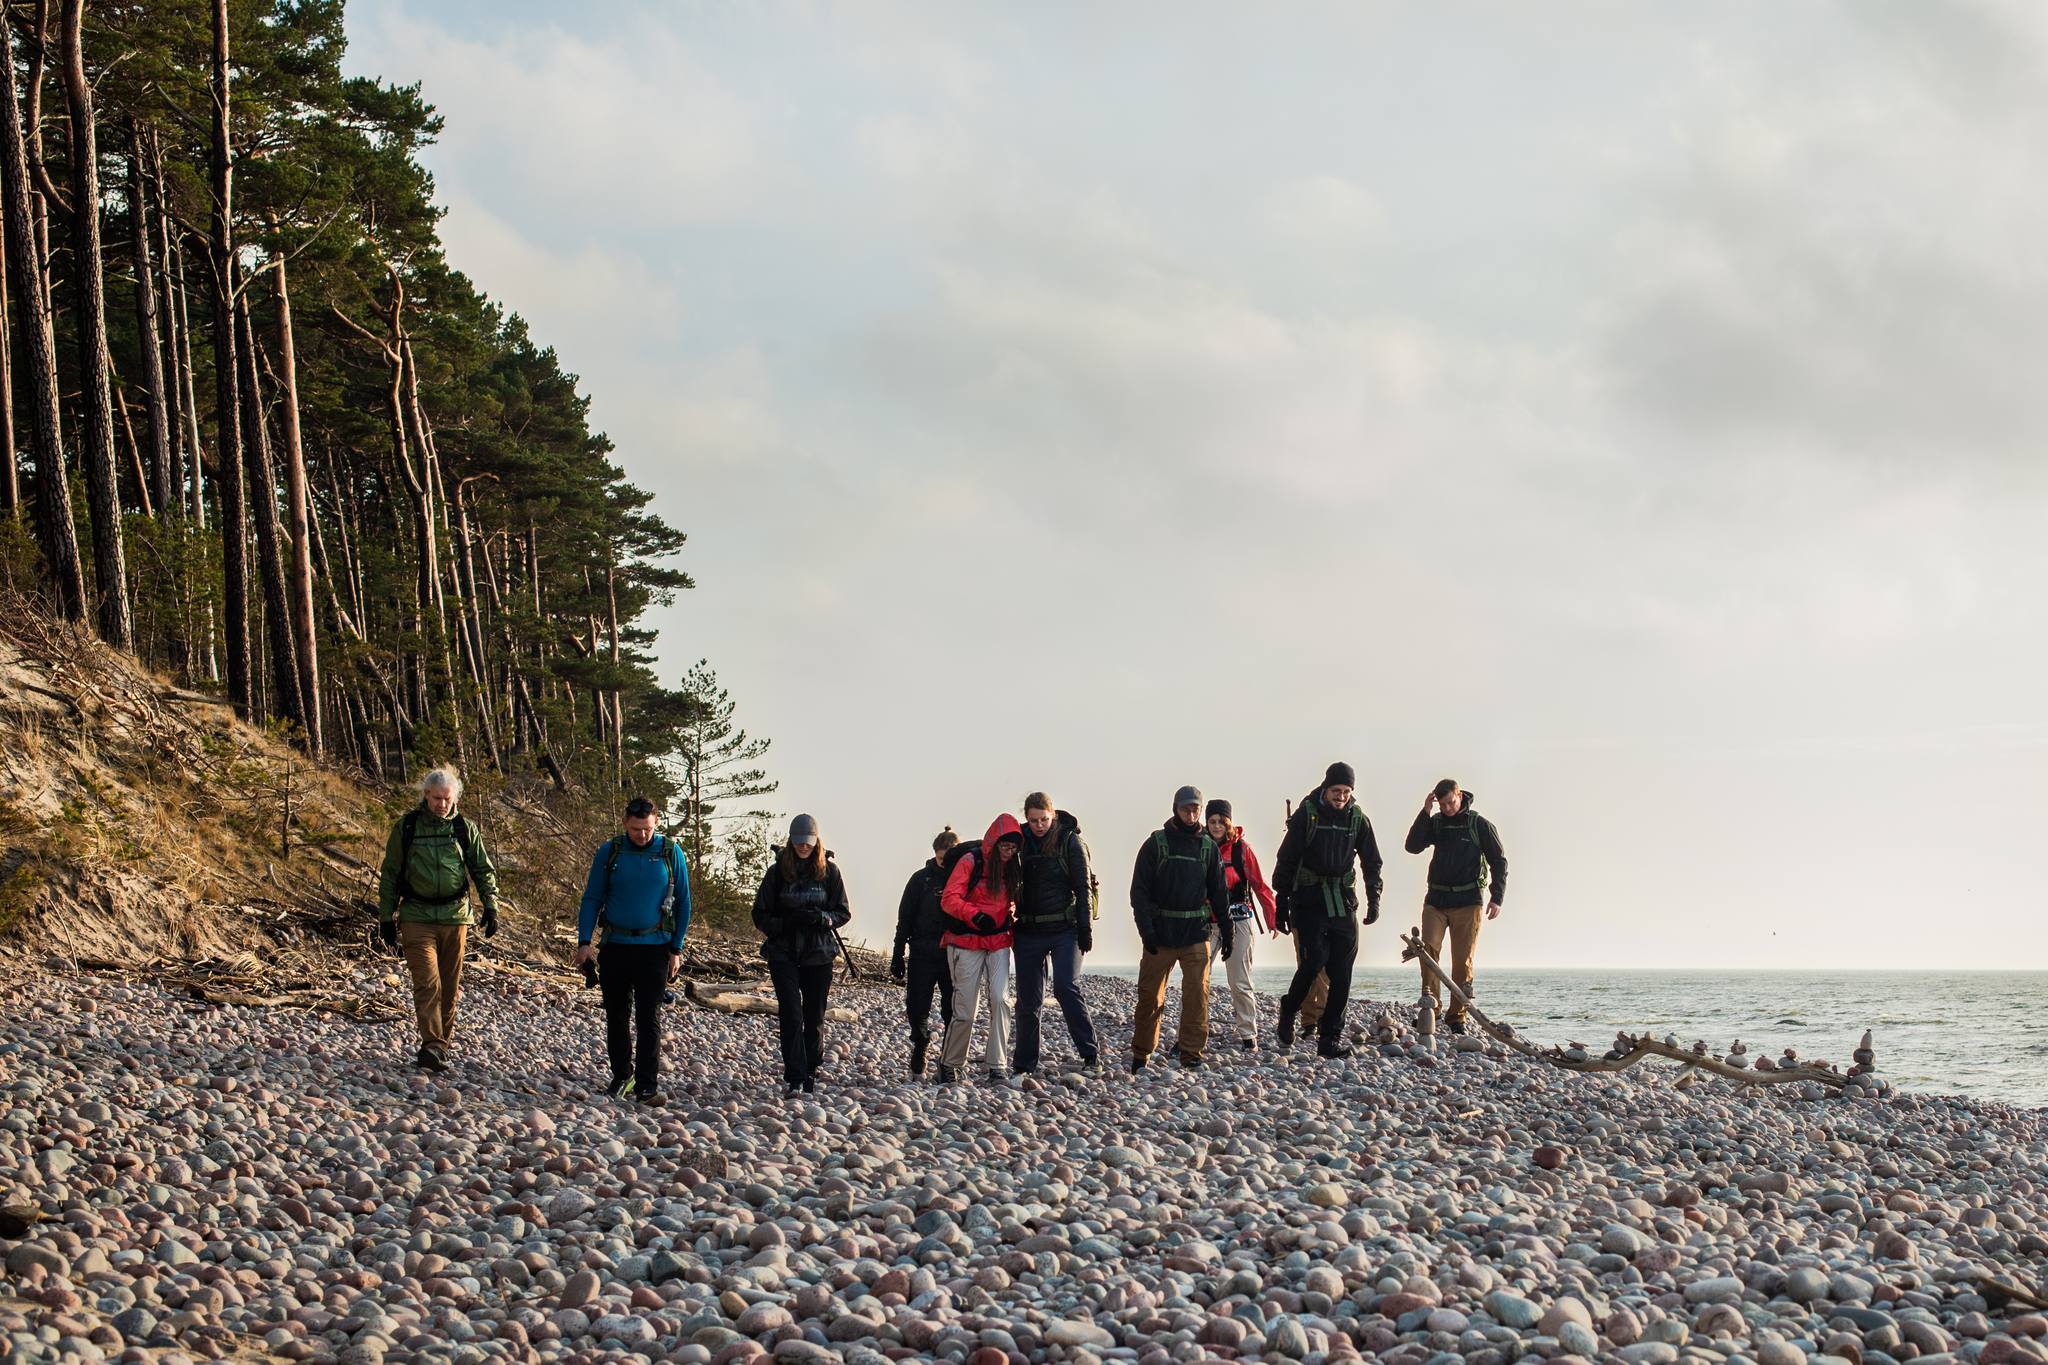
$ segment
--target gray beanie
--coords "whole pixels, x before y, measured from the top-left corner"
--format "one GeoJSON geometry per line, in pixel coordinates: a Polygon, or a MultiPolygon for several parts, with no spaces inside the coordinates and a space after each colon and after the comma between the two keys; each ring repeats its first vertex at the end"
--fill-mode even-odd
{"type": "Polygon", "coordinates": [[[789,831],[790,842],[795,843],[807,841],[816,841],[818,837],[818,824],[814,817],[808,814],[799,814],[792,820],[789,831]]]}

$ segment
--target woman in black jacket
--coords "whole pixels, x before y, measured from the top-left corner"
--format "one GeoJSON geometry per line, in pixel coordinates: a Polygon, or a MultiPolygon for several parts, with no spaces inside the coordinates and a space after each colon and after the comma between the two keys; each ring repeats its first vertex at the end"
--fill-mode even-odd
{"type": "Polygon", "coordinates": [[[752,919],[764,938],[761,953],[768,963],[777,997],[781,1047],[787,1095],[814,1091],[814,1077],[822,1055],[822,1027],[838,943],[836,931],[851,919],[844,884],[830,853],[823,848],[815,818],[804,813],[792,821],[787,845],[776,850],[755,898],[752,919]]]}

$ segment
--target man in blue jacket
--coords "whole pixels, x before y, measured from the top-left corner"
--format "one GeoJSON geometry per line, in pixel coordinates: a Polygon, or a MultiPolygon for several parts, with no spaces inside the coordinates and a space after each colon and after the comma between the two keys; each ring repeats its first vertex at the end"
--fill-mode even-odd
{"type": "Polygon", "coordinates": [[[622,832],[596,849],[581,902],[576,964],[597,960],[607,1025],[610,1080],[605,1093],[620,1098],[630,1095],[645,1105],[659,1105],[660,1010],[666,987],[677,976],[682,948],[692,914],[686,859],[672,839],[656,833],[657,813],[653,801],[636,797],[626,806],[622,832]]]}

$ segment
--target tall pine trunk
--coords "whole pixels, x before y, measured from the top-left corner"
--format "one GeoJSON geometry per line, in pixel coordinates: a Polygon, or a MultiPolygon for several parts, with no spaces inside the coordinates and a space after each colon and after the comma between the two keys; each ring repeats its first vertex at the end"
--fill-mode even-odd
{"type": "Polygon", "coordinates": [[[87,612],[83,568],[71,509],[68,473],[62,441],[54,350],[47,321],[48,303],[36,226],[37,214],[29,184],[29,162],[13,59],[13,27],[5,5],[0,9],[0,114],[0,180],[4,180],[4,202],[0,202],[7,241],[6,263],[19,307],[31,421],[29,448],[37,473],[37,527],[57,609],[67,619],[82,620],[87,612]]]}
{"type": "Polygon", "coordinates": [[[135,287],[134,297],[141,381],[145,398],[147,425],[146,462],[158,515],[167,522],[178,519],[178,499],[174,484],[171,405],[168,399],[158,319],[158,295],[140,126],[132,116],[128,119],[127,206],[129,211],[135,287]]]}
{"type": "Polygon", "coordinates": [[[232,147],[229,123],[230,72],[227,0],[215,0],[213,9],[211,189],[210,252],[217,431],[216,448],[223,555],[223,638],[229,699],[245,718],[257,719],[251,651],[248,590],[246,493],[242,470],[242,440],[234,300],[237,278],[232,221],[232,147]]]}
{"type": "MultiPolygon", "coordinates": [[[[18,515],[22,500],[20,473],[14,421],[11,324],[13,311],[6,282],[8,251],[5,232],[0,230],[0,509],[11,516],[18,515]]],[[[11,46],[6,58],[11,62],[11,46]]]]}
{"type": "Polygon", "coordinates": [[[323,751],[323,733],[318,640],[314,613],[313,564],[310,500],[300,418],[295,340],[285,262],[281,255],[274,265],[280,378],[283,388],[280,411],[284,448],[287,505],[292,556],[289,574],[289,603],[298,654],[297,662],[309,750],[316,755],[323,751]]]}
{"type": "Polygon", "coordinates": [[[278,512],[278,491],[257,367],[257,353],[246,288],[236,298],[237,353],[241,367],[240,384],[243,407],[242,440],[258,552],[272,708],[310,733],[298,670],[298,657],[278,512]]]}
{"type": "Polygon", "coordinates": [[[83,438],[81,456],[85,471],[93,533],[93,554],[99,599],[97,617],[100,637],[117,648],[132,649],[134,634],[126,574],[108,354],[99,219],[99,195],[93,94],[85,71],[81,31],[84,0],[65,0],[61,20],[62,74],[70,125],[72,275],[76,299],[83,438]]]}

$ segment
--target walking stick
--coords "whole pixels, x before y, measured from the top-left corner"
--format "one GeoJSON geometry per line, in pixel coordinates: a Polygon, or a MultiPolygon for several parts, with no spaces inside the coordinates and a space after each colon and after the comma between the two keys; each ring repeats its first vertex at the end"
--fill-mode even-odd
{"type": "Polygon", "coordinates": [[[850,977],[855,980],[861,980],[862,978],[848,946],[835,926],[831,931],[842,956],[846,963],[850,977]]]}

